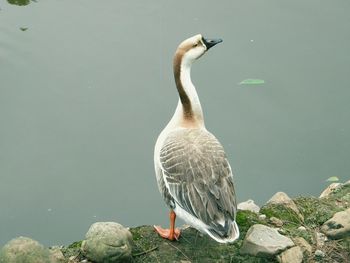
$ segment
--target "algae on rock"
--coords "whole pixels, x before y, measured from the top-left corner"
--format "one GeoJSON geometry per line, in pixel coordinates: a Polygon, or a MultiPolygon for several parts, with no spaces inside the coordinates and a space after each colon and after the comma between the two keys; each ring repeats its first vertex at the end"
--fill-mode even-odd
{"type": "Polygon", "coordinates": [[[50,259],[50,255],[49,250],[42,245],[38,242],[30,238],[24,237],[20,237],[13,239],[6,244],[0,251],[0,262],[3,263],[49,263],[50,259]]]}

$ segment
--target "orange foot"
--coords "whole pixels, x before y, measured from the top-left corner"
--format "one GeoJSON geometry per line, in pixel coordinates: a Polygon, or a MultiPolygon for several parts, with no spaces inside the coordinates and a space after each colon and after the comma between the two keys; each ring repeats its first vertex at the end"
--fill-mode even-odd
{"type": "Polygon", "coordinates": [[[169,240],[173,241],[174,239],[179,240],[180,234],[180,229],[176,228],[172,231],[169,229],[164,229],[159,226],[154,226],[156,232],[162,237],[169,240]]]}

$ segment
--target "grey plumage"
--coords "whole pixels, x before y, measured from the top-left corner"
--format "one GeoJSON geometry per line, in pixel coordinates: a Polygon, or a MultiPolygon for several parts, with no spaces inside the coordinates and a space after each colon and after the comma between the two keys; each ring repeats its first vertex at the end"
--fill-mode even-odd
{"type": "Polygon", "coordinates": [[[232,225],[231,222],[235,220],[236,204],[232,172],[222,145],[219,142],[211,133],[204,129],[178,129],[174,130],[168,134],[160,150],[160,166],[157,172],[158,185],[161,192],[168,205],[172,208],[179,206],[187,212],[207,225],[210,232],[221,237],[226,237],[230,234],[232,225]]]}

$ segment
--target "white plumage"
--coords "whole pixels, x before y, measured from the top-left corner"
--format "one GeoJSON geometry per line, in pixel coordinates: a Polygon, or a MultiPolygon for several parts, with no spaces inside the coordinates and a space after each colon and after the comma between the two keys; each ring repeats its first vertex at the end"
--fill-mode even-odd
{"type": "MultiPolygon", "coordinates": [[[[155,145],[154,160],[157,180],[159,189],[166,203],[175,214],[181,218],[188,224],[202,232],[207,234],[217,241],[223,243],[232,242],[239,237],[239,230],[235,221],[236,211],[236,202],[232,171],[224,150],[219,141],[205,128],[202,108],[196,90],[191,80],[190,71],[193,62],[200,57],[210,48],[222,40],[205,40],[201,35],[197,35],[182,42],[175,53],[174,62],[174,76],[180,99],[173,117],[159,136],[155,145]]],[[[169,238],[160,230],[159,226],[155,229],[164,237],[169,238]]]]}

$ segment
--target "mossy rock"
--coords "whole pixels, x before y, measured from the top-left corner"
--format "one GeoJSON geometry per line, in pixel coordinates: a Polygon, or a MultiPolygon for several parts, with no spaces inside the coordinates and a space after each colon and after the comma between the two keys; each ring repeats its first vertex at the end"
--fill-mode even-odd
{"type": "Polygon", "coordinates": [[[342,208],[342,210],[346,210],[345,209],[350,207],[350,184],[346,184],[341,186],[335,190],[328,196],[324,198],[320,199],[326,202],[329,202],[334,204],[338,207],[342,208]]]}
{"type": "Polygon", "coordinates": [[[20,237],[13,239],[6,244],[0,251],[0,262],[3,263],[49,263],[49,250],[42,245],[38,242],[30,238],[26,237],[20,237]]]}
{"type": "Polygon", "coordinates": [[[170,263],[184,261],[209,263],[210,262],[235,262],[260,263],[275,262],[270,259],[266,259],[248,256],[239,255],[239,248],[243,237],[241,236],[239,240],[232,244],[219,244],[206,235],[203,235],[193,228],[189,228],[182,230],[181,236],[179,241],[173,242],[161,239],[151,226],[140,226],[142,227],[131,228],[130,230],[133,236],[134,245],[133,252],[133,262],[172,262],[170,263]]]}
{"type": "MultiPolygon", "coordinates": [[[[152,226],[143,226],[131,228],[133,241],[132,262],[138,263],[141,262],[191,262],[212,262],[259,263],[276,262],[275,259],[267,259],[245,255],[240,255],[239,250],[241,246],[248,229],[255,224],[263,224],[272,226],[268,220],[260,220],[257,213],[247,211],[238,211],[236,220],[240,230],[240,238],[232,244],[219,244],[206,235],[203,235],[193,228],[188,228],[183,230],[179,241],[170,242],[159,237],[152,226]]],[[[344,210],[350,206],[350,185],[341,187],[327,197],[321,199],[313,197],[300,197],[293,199],[298,209],[305,219],[302,223],[299,215],[294,211],[282,205],[271,204],[263,206],[260,212],[264,214],[269,218],[273,216],[283,220],[283,225],[280,230],[281,233],[290,237],[302,237],[316,249],[314,234],[318,232],[323,223],[333,216],[338,211],[344,210]],[[297,229],[302,225],[307,230],[301,230],[297,229]]],[[[350,257],[350,236],[341,240],[329,240],[322,248],[326,255],[322,262],[348,262],[350,257]]],[[[74,256],[80,260],[84,259],[80,253],[81,241],[79,241],[61,250],[67,258],[74,256]]],[[[309,258],[304,258],[305,262],[313,262],[315,256],[311,254],[309,258]]]]}
{"type": "MultiPolygon", "coordinates": [[[[263,224],[258,218],[258,214],[248,211],[238,211],[236,220],[240,229],[240,238],[232,244],[220,244],[213,240],[208,236],[203,234],[192,228],[187,228],[183,230],[179,241],[172,242],[161,238],[155,231],[152,226],[144,226],[129,228],[132,234],[133,240],[132,262],[138,263],[139,262],[179,262],[184,261],[209,263],[210,262],[234,262],[260,263],[275,262],[270,259],[266,259],[244,255],[240,255],[239,249],[247,231],[251,226],[258,223],[263,224]]],[[[67,247],[61,250],[66,258],[73,256],[80,260],[84,259],[80,253],[82,241],[74,243],[67,247]]]]}

